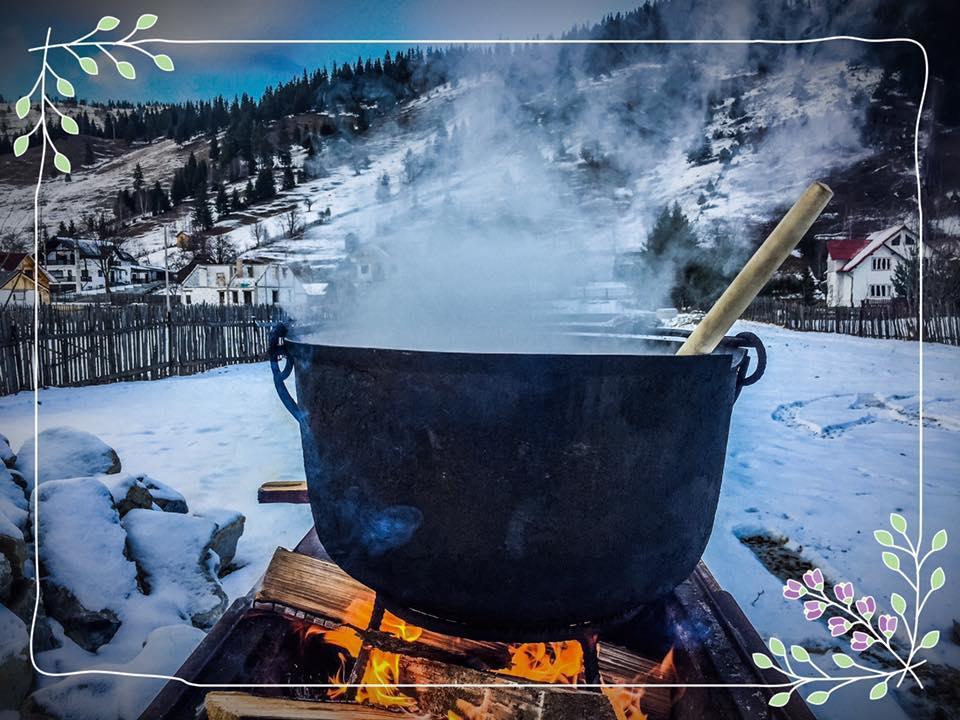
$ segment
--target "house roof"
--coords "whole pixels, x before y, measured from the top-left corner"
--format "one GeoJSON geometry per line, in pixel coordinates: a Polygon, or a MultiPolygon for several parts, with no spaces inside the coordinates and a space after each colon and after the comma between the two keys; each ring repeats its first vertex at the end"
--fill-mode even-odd
{"type": "Polygon", "coordinates": [[[28,254],[24,252],[5,252],[0,255],[0,271],[14,271],[18,269],[21,263],[28,254]]]}
{"type": "Polygon", "coordinates": [[[868,244],[867,239],[859,239],[831,240],[827,242],[827,250],[830,258],[837,260],[849,261],[863,248],[868,244]]]}

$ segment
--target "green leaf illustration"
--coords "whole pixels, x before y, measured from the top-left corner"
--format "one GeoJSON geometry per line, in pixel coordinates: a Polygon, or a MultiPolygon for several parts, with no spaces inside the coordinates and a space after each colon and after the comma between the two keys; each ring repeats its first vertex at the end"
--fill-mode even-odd
{"type": "Polygon", "coordinates": [[[69,174],[71,171],[71,164],[68,158],[64,154],[57,152],[54,158],[54,165],[59,171],[65,174],[69,174]]]}
{"type": "Polygon", "coordinates": [[[906,608],[906,600],[899,594],[894,592],[891,596],[891,605],[895,612],[901,615],[904,615],[906,608]]]}
{"type": "Polygon", "coordinates": [[[773,707],[781,707],[786,705],[790,698],[790,694],[786,692],[775,693],[769,700],[769,705],[773,707]]]}
{"type": "Polygon", "coordinates": [[[807,702],[812,705],[821,705],[825,703],[829,698],[829,694],[825,691],[816,691],[807,696],[807,702]]]}
{"type": "Polygon", "coordinates": [[[900,566],[900,561],[898,556],[893,553],[889,552],[882,552],[882,560],[885,566],[886,566],[892,570],[899,570],[900,566]]]}
{"type": "Polygon", "coordinates": [[[58,93],[65,97],[74,97],[74,87],[70,82],[62,78],[58,78],[56,85],[58,93]]]}
{"type": "Polygon", "coordinates": [[[925,649],[931,649],[937,645],[939,641],[940,633],[937,629],[926,633],[920,641],[919,647],[925,649]]]}
{"type": "Polygon", "coordinates": [[[832,655],[832,658],[835,665],[840,668],[845,669],[852,667],[854,663],[853,659],[846,655],[842,653],[837,653],[832,655]]]}
{"type": "Polygon", "coordinates": [[[906,533],[907,527],[907,523],[904,517],[896,513],[891,513],[890,518],[890,524],[895,530],[902,534],[906,533]]]}
{"type": "Polygon", "coordinates": [[[885,530],[875,530],[874,535],[875,539],[881,546],[890,547],[894,545],[894,539],[891,533],[885,530]]]}
{"type": "Polygon", "coordinates": [[[884,697],[887,693],[888,688],[886,681],[881,681],[874,685],[869,692],[869,696],[870,700],[878,700],[884,697]]]}
{"type": "Polygon", "coordinates": [[[770,650],[775,656],[782,657],[786,657],[786,649],[783,643],[777,637],[771,637],[768,642],[770,650]]]}
{"type": "Polygon", "coordinates": [[[29,139],[26,135],[17,137],[13,144],[13,150],[15,157],[19,157],[25,153],[29,146],[29,139]]]}
{"type": "Polygon", "coordinates": [[[945,580],[945,573],[942,567],[938,567],[932,573],[930,581],[931,590],[938,590],[943,587],[945,580]]]}
{"type": "Polygon", "coordinates": [[[947,531],[944,529],[940,529],[934,536],[931,543],[931,547],[933,551],[940,551],[946,547],[948,540],[947,531]]]}
{"type": "Polygon", "coordinates": [[[154,26],[158,19],[157,15],[149,13],[141,14],[136,23],[136,30],[145,30],[154,26]]]}
{"type": "Polygon", "coordinates": [[[101,18],[96,27],[97,30],[102,31],[109,31],[114,29],[119,26],[119,19],[113,16],[108,15],[101,18]]]}
{"type": "Polygon", "coordinates": [[[167,54],[158,54],[154,57],[154,61],[158,68],[165,71],[170,72],[174,70],[174,65],[172,60],[167,54]]]}
{"type": "Polygon", "coordinates": [[[760,653],[753,653],[752,658],[756,666],[761,669],[769,669],[773,667],[773,662],[766,654],[760,653]]]}
{"type": "Polygon", "coordinates": [[[29,113],[31,104],[29,97],[25,96],[18,100],[15,106],[16,113],[19,119],[23,119],[29,113]]]}
{"type": "Polygon", "coordinates": [[[76,122],[72,117],[66,116],[61,119],[61,126],[64,131],[65,132],[72,135],[77,135],[79,132],[78,124],[76,122]]]}
{"type": "Polygon", "coordinates": [[[136,75],[133,65],[125,61],[119,61],[116,66],[120,75],[126,79],[131,80],[135,79],[136,75]]]}
{"type": "Polygon", "coordinates": [[[82,57],[79,61],[80,66],[88,75],[98,75],[99,69],[95,59],[88,57],[82,57]]]}
{"type": "Polygon", "coordinates": [[[794,659],[799,662],[809,662],[809,653],[802,647],[798,645],[792,645],[790,649],[791,654],[794,659]]]}

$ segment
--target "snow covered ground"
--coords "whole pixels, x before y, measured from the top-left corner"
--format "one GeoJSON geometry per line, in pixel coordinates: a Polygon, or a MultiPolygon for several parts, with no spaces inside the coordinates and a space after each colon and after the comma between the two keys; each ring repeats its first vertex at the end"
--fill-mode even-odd
{"type": "MultiPolygon", "coordinates": [[[[859,592],[873,594],[884,609],[893,590],[912,598],[901,577],[883,567],[872,530],[886,527],[890,511],[906,516],[912,532],[917,523],[918,433],[918,345],[912,343],[797,332],[751,323],[742,324],[762,337],[770,354],[767,374],[759,384],[745,389],[734,411],[722,498],[705,560],[720,582],[731,591],[764,637],[773,635],[815,650],[850,650],[844,637],[832,641],[824,624],[804,621],[800,604],[782,599],[781,583],[738,538],[753,535],[788,538],[787,547],[823,569],[831,581],[851,580],[859,592]]],[[[70,425],[95,433],[117,450],[126,471],[145,473],[182,491],[193,511],[226,506],[242,511],[248,520],[236,556],[243,568],[226,577],[223,584],[232,601],[255,583],[277,546],[292,547],[311,525],[308,506],[257,505],[255,492],[262,481],[302,478],[302,458],[296,425],[277,400],[266,364],[217,369],[198,376],[41,392],[40,428],[70,425]]],[[[960,539],[960,486],[955,479],[960,453],[960,349],[929,344],[925,349],[925,544],[940,527],[960,539]]],[[[960,561],[951,546],[935,560],[946,569],[947,586],[928,601],[922,627],[941,630],[941,644],[925,656],[935,663],[960,668],[960,650],[951,636],[960,561]]],[[[869,702],[862,684],[842,690],[816,713],[822,717],[907,717],[891,696],[877,704],[869,702]]],[[[0,398],[0,429],[16,448],[32,435],[31,394],[0,398]]],[[[115,664],[134,660],[136,643],[127,643],[123,653],[101,651],[103,662],[115,664]]],[[[151,653],[139,653],[134,665],[141,671],[150,671],[151,653]]],[[[175,639],[177,648],[200,638],[198,632],[175,639]]],[[[59,669],[78,669],[59,656],[59,669]]]]}

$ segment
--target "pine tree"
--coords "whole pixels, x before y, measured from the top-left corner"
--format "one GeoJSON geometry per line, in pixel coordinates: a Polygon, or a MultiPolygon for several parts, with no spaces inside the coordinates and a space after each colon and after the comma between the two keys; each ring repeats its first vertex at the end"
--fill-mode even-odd
{"type": "Polygon", "coordinates": [[[88,166],[94,164],[95,160],[95,155],[90,141],[86,139],[84,149],[84,158],[83,165],[88,166]]]}
{"type": "Polygon", "coordinates": [[[276,188],[272,170],[265,166],[263,166],[257,176],[255,187],[255,192],[256,200],[260,201],[272,199],[276,194],[276,188]]]}
{"type": "Polygon", "coordinates": [[[915,250],[906,260],[898,262],[891,279],[894,290],[897,296],[915,302],[919,296],[919,254],[915,250]]]}
{"type": "Polygon", "coordinates": [[[208,156],[211,161],[215,161],[219,159],[221,153],[218,141],[215,133],[211,138],[209,145],[209,149],[208,156]]]}
{"type": "Polygon", "coordinates": [[[219,184],[215,200],[215,207],[218,221],[230,212],[229,200],[224,184],[219,184]]]}
{"type": "Polygon", "coordinates": [[[235,187],[232,192],[230,203],[230,209],[233,213],[242,209],[242,203],[240,195],[237,189],[235,187]]]}
{"type": "Polygon", "coordinates": [[[256,202],[258,198],[256,196],[256,191],[252,183],[248,178],[245,188],[244,193],[244,204],[248,206],[256,202]]]}
{"type": "Polygon", "coordinates": [[[196,194],[193,215],[193,221],[195,226],[203,231],[210,230],[213,226],[214,222],[207,198],[206,188],[205,185],[200,188],[196,194]]]}

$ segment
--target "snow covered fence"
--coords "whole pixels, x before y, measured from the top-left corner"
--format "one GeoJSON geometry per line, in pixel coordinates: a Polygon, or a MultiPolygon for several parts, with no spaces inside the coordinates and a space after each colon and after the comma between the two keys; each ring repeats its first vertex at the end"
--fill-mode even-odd
{"type": "MultiPolygon", "coordinates": [[[[173,306],[169,314],[163,307],[145,305],[72,307],[43,305],[40,309],[39,373],[41,386],[81,386],[128,380],[156,379],[172,375],[187,375],[226,365],[264,360],[271,326],[288,317],[279,306],[223,306],[209,305],[173,306]]],[[[0,395],[32,389],[33,355],[33,316],[31,308],[6,308],[0,314],[0,395]]]]}
{"type": "MultiPolygon", "coordinates": [[[[742,315],[743,319],[774,324],[791,330],[836,333],[884,339],[918,340],[918,312],[915,306],[900,303],[864,304],[858,307],[830,307],[815,305],[806,305],[802,302],[765,297],[758,297],[742,315]]],[[[927,341],[960,346],[960,308],[950,303],[927,303],[924,307],[924,338],[927,341]]]]}

